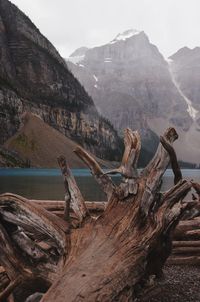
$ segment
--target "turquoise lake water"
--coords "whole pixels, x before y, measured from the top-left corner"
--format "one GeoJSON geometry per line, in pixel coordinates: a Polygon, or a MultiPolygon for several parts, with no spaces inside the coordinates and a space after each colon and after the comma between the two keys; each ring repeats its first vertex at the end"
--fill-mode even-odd
{"type": "MultiPolygon", "coordinates": [[[[35,199],[63,200],[64,192],[64,188],[61,173],[59,169],[17,169],[19,168],[12,169],[8,168],[4,169],[2,168],[0,171],[0,193],[10,192],[21,195],[28,198],[35,199]]],[[[91,175],[89,169],[73,169],[73,174],[76,179],[80,189],[83,195],[86,200],[106,200],[104,195],[92,176],[91,175]]],[[[182,173],[184,178],[190,180],[192,179],[196,181],[200,182],[200,170],[184,169],[183,168],[182,173]]],[[[163,178],[163,184],[162,189],[163,191],[169,189],[173,184],[173,175],[171,170],[166,170],[165,174],[163,178]]],[[[120,178],[117,176],[112,179],[116,182],[120,182],[120,178]]]]}

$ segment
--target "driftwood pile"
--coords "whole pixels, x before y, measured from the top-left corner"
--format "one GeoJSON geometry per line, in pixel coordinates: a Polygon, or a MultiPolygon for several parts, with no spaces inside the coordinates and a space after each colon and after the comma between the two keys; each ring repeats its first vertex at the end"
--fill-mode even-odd
{"type": "MultiPolygon", "coordinates": [[[[180,265],[180,264],[187,265],[185,264],[192,265],[200,265],[200,212],[197,206],[196,213],[195,217],[190,218],[180,221],[175,230],[172,243],[172,253],[168,260],[168,263],[180,265]]],[[[63,218],[64,212],[65,201],[41,200],[31,200],[31,201],[40,205],[49,211],[59,216],[63,218]]],[[[106,206],[106,202],[86,201],[86,205],[91,215],[96,216],[102,214],[106,206]]],[[[75,220],[75,216],[71,210],[70,214],[71,218],[75,220]]]]}
{"type": "Polygon", "coordinates": [[[175,231],[173,243],[173,248],[172,253],[168,261],[172,264],[183,264],[200,265],[200,217],[196,217],[191,220],[185,220],[180,222],[175,231]]]}
{"type": "Polygon", "coordinates": [[[197,241],[198,217],[188,222],[183,220],[190,211],[199,205],[200,185],[191,181],[183,180],[172,143],[178,138],[175,128],[169,128],[160,139],[160,143],[155,155],[146,167],[139,173],[137,165],[141,147],[141,141],[138,132],[126,128],[124,140],[125,148],[120,168],[105,173],[93,157],[82,148],[78,146],[75,152],[86,164],[90,169],[92,174],[106,195],[107,203],[87,203],[84,199],[68,166],[64,157],[59,157],[58,162],[62,172],[65,186],[65,202],[46,202],[40,201],[34,202],[13,194],[0,194],[0,263],[5,270],[0,273],[1,286],[0,301],[24,302],[27,297],[39,291],[45,292],[40,302],[130,302],[137,298],[138,294],[152,279],[161,276],[163,267],[171,252],[174,244],[172,258],[185,255],[186,248],[198,249],[192,241],[197,241]],[[165,192],[161,192],[162,177],[170,162],[174,175],[174,186],[165,192]],[[120,185],[116,185],[108,174],[120,173],[122,177],[120,185]],[[194,201],[188,202],[184,199],[193,188],[195,192],[194,201]],[[180,244],[182,254],[178,254],[177,240],[180,244]],[[190,246],[182,246],[185,241],[190,241],[190,246]],[[196,224],[196,231],[194,227],[194,220],[196,224]]]}
{"type": "MultiPolygon", "coordinates": [[[[179,265],[200,265],[200,215],[193,218],[180,221],[175,230],[172,243],[172,253],[167,262],[170,264],[179,265]]],[[[47,210],[61,218],[63,218],[64,214],[65,202],[60,200],[32,200],[30,201],[41,206],[47,210]]],[[[86,205],[91,215],[96,216],[102,214],[105,209],[106,205],[106,201],[85,201],[86,205]]],[[[5,272],[4,268],[0,266],[0,292],[4,288],[9,284],[9,280],[5,272]]],[[[70,215],[71,219],[76,225],[76,216],[71,208],[70,215]]]]}
{"type": "MultiPolygon", "coordinates": [[[[194,182],[193,186],[196,191],[196,198],[193,194],[193,199],[198,199],[199,201],[193,209],[191,213],[192,217],[188,219],[180,221],[178,225],[175,230],[173,237],[173,247],[172,254],[168,261],[173,264],[185,264],[200,265],[200,206],[200,184],[194,182]]],[[[188,212],[188,216],[190,215],[188,212]]]]}

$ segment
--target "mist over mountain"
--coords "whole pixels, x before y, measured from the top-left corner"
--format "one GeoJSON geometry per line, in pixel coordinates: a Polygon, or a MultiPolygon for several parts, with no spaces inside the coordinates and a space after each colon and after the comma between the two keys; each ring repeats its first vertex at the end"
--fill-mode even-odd
{"type": "Polygon", "coordinates": [[[8,0],[0,0],[0,77],[0,127],[1,131],[0,144],[2,144],[15,134],[20,127],[21,123],[21,117],[24,112],[30,112],[38,116],[43,120],[66,136],[78,142],[101,158],[116,159],[120,152],[119,146],[120,142],[117,133],[109,121],[99,115],[91,98],[82,86],[69,70],[65,62],[54,47],[40,32],[27,16],[8,0]]]}
{"type": "MultiPolygon", "coordinates": [[[[195,163],[199,163],[200,159],[200,152],[195,140],[196,134],[199,138],[198,127],[198,120],[191,111],[191,108],[184,94],[187,84],[190,88],[186,94],[189,96],[194,93],[194,101],[191,97],[192,106],[198,110],[199,102],[197,95],[198,88],[191,87],[189,81],[190,77],[185,76],[182,72],[183,66],[181,62],[180,56],[175,55],[166,61],[155,45],[151,44],[147,35],[143,31],[133,30],[129,30],[117,35],[113,40],[104,45],[88,49],[84,48],[82,52],[74,52],[67,60],[67,64],[69,68],[80,81],[88,92],[92,97],[96,106],[101,113],[109,119],[121,134],[124,128],[129,127],[133,129],[139,129],[143,139],[147,146],[154,136],[155,144],[151,145],[150,150],[155,147],[158,140],[158,136],[169,126],[175,127],[180,135],[180,140],[176,143],[176,147],[179,159],[195,163]],[[193,146],[191,146],[193,140],[193,146]]],[[[195,79],[194,83],[198,83],[198,68],[196,67],[194,75],[195,79]]],[[[187,53],[187,62],[191,64],[193,61],[187,53]]],[[[195,50],[196,59],[198,59],[197,50],[195,50]]]]}
{"type": "Polygon", "coordinates": [[[93,48],[81,47],[73,52],[66,62],[59,54],[55,48],[40,32],[27,16],[8,0],[0,0],[0,43],[1,47],[0,58],[0,125],[1,129],[0,144],[2,145],[19,130],[22,125],[22,116],[24,112],[31,112],[69,138],[84,146],[100,158],[106,158],[110,160],[119,159],[122,151],[122,142],[118,135],[122,135],[124,128],[129,127],[140,131],[144,145],[143,156],[146,160],[150,158],[158,143],[160,134],[169,126],[175,126],[181,137],[175,146],[180,160],[199,164],[199,150],[200,140],[199,136],[200,126],[199,80],[200,74],[200,51],[198,47],[191,49],[184,47],[166,61],[156,46],[151,43],[145,32],[131,29],[117,35],[107,44],[93,48]]]}

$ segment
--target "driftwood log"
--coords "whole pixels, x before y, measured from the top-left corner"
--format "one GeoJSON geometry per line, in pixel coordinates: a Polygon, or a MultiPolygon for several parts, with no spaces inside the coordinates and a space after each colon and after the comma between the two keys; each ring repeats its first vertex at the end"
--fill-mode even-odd
{"type": "Polygon", "coordinates": [[[44,209],[41,205],[37,205],[22,197],[11,194],[4,194],[0,196],[0,263],[4,268],[9,279],[9,285],[6,278],[4,289],[0,295],[0,302],[7,298],[22,302],[33,293],[40,291],[46,292],[41,301],[47,302],[91,302],[134,301],[139,289],[145,286],[151,276],[161,276],[163,266],[171,252],[171,237],[176,226],[187,210],[196,205],[196,200],[188,203],[182,201],[193,185],[191,181],[183,181],[172,144],[179,137],[174,129],[169,127],[162,137],[155,156],[139,175],[137,168],[137,163],[141,146],[139,134],[127,128],[124,140],[125,148],[121,166],[117,169],[104,173],[93,157],[80,147],[75,150],[76,154],[87,164],[96,180],[107,196],[107,202],[104,209],[98,217],[94,217],[88,209],[74,178],[63,155],[58,160],[63,175],[66,193],[65,200],[64,220],[44,209]],[[168,192],[160,192],[162,177],[170,161],[175,176],[174,180],[175,184],[168,192]],[[122,178],[120,185],[115,185],[108,174],[120,173],[122,178]],[[73,210],[75,218],[72,222],[70,213],[70,206],[73,210]]]}

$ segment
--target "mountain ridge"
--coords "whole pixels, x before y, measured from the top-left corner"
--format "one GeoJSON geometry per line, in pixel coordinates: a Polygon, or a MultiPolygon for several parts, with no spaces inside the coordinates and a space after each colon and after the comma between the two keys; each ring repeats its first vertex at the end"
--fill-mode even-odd
{"type": "MultiPolygon", "coordinates": [[[[174,83],[168,61],[166,61],[155,45],[151,44],[146,34],[141,31],[136,34],[124,39],[93,48],[87,50],[82,60],[74,64],[67,60],[67,65],[92,97],[99,111],[109,119],[110,119],[116,129],[119,131],[127,126],[134,129],[139,129],[142,135],[142,139],[145,140],[148,129],[160,136],[164,129],[170,126],[176,127],[180,134],[181,140],[176,144],[179,158],[184,161],[190,161],[194,163],[199,163],[199,151],[196,145],[190,153],[188,147],[187,154],[183,154],[183,144],[191,143],[189,136],[194,138],[193,119],[187,110],[188,106],[184,95],[180,93],[179,87],[174,83]]],[[[123,33],[119,35],[123,36],[123,33]]]]}
{"type": "Polygon", "coordinates": [[[13,136],[20,127],[22,114],[27,111],[38,115],[44,121],[68,137],[76,141],[101,158],[106,156],[110,159],[117,159],[121,153],[119,146],[120,140],[113,126],[105,118],[101,117],[97,111],[92,99],[67,67],[66,63],[55,48],[40,32],[28,17],[13,4],[7,0],[0,0],[0,45],[2,50],[0,54],[0,121],[1,131],[0,144],[3,144],[9,137],[13,136]]]}

